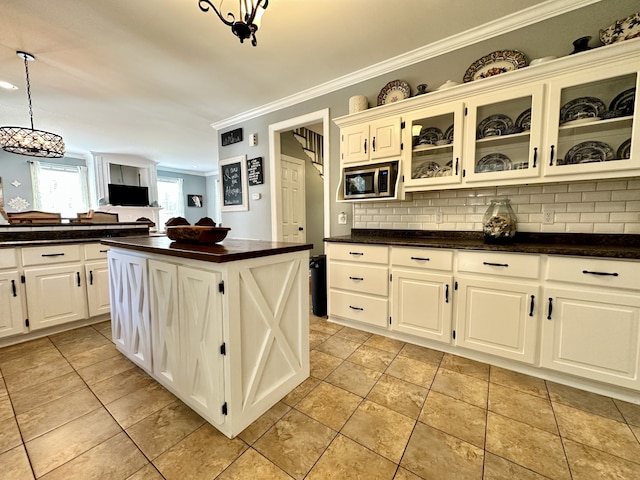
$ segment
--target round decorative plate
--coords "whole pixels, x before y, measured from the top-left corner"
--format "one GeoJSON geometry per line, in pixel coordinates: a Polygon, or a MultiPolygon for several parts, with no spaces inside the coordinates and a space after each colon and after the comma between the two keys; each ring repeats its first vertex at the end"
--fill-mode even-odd
{"type": "Polygon", "coordinates": [[[592,117],[600,117],[606,110],[606,105],[599,99],[595,97],[581,97],[572,100],[563,105],[560,111],[560,123],[563,124],[570,121],[592,117]]]}
{"type": "Polygon", "coordinates": [[[477,131],[477,138],[480,139],[492,136],[504,135],[509,134],[513,126],[513,123],[510,117],[502,114],[494,114],[484,119],[478,124],[477,131]]]}
{"type": "Polygon", "coordinates": [[[619,116],[624,116],[633,115],[634,110],[635,98],[635,88],[631,88],[624,91],[615,97],[612,101],[609,106],[609,111],[619,112],[622,114],[619,116]]]}
{"type": "Polygon", "coordinates": [[[443,133],[439,128],[435,127],[425,127],[421,129],[420,134],[418,140],[418,145],[436,145],[438,141],[443,140],[443,133]]]}
{"type": "Polygon", "coordinates": [[[630,158],[631,148],[631,138],[629,138],[621,144],[617,151],[616,159],[628,159],[630,158]]]}
{"type": "Polygon", "coordinates": [[[598,141],[587,141],[578,144],[571,148],[564,157],[564,164],[576,164],[598,162],[607,161],[614,158],[614,153],[612,148],[606,143],[598,141]]]}
{"type": "Polygon", "coordinates": [[[445,131],[444,136],[444,138],[450,141],[451,142],[453,142],[454,134],[454,126],[452,123],[452,125],[448,127],[445,131]]]}
{"type": "Polygon", "coordinates": [[[465,83],[479,79],[493,76],[528,66],[526,57],[523,53],[516,50],[499,50],[491,53],[477,60],[469,66],[463,78],[463,82],[465,83]]]}
{"type": "Polygon", "coordinates": [[[599,36],[602,43],[606,45],[626,40],[633,38],[640,37],[640,12],[638,12],[627,17],[627,18],[614,22],[613,24],[599,32],[599,36]]]}
{"type": "Polygon", "coordinates": [[[491,172],[509,170],[511,169],[511,161],[506,155],[499,153],[494,153],[485,156],[479,160],[476,166],[476,172],[491,172]]]}
{"type": "Polygon", "coordinates": [[[412,179],[419,178],[430,178],[435,176],[440,167],[438,163],[431,161],[426,161],[414,168],[412,172],[412,179]]]}
{"type": "Polygon", "coordinates": [[[517,118],[515,122],[515,125],[520,128],[524,131],[529,131],[531,128],[531,107],[522,112],[517,118]]]}
{"type": "Polygon", "coordinates": [[[410,97],[410,87],[407,82],[400,80],[395,80],[388,83],[381,90],[376,101],[378,106],[393,103],[410,97]]]}
{"type": "Polygon", "coordinates": [[[453,172],[452,167],[448,166],[444,166],[435,172],[435,177],[440,177],[451,176],[453,172]]]}

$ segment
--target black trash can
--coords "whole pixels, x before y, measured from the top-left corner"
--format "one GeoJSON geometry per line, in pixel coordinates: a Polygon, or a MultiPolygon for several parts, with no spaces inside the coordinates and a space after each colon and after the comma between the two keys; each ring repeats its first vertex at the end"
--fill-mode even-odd
{"type": "Polygon", "coordinates": [[[311,282],[312,310],[313,314],[317,316],[323,316],[327,315],[327,290],[326,267],[326,255],[311,256],[309,266],[310,266],[311,282]]]}

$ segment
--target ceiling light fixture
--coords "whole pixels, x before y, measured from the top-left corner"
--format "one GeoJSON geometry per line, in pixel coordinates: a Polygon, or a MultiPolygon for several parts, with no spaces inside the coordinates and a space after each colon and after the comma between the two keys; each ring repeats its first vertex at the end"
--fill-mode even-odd
{"type": "Polygon", "coordinates": [[[28,53],[20,51],[15,53],[24,60],[26,77],[27,94],[28,98],[31,128],[7,126],[0,127],[0,145],[4,151],[21,155],[48,158],[59,158],[64,156],[65,152],[65,145],[62,137],[56,134],[44,131],[34,129],[29,75],[28,68],[28,61],[35,61],[35,57],[28,53]]]}
{"type": "Polygon", "coordinates": [[[18,88],[18,87],[8,82],[4,81],[0,81],[0,88],[1,88],[9,90],[17,90],[18,88]]]}
{"type": "MultiPolygon", "coordinates": [[[[210,7],[218,16],[223,23],[231,27],[232,32],[239,38],[241,43],[246,39],[251,38],[251,42],[254,47],[258,44],[254,33],[259,29],[261,17],[268,5],[268,0],[239,0],[238,13],[228,12],[224,17],[221,13],[213,4],[210,0],[199,0],[199,6],[202,12],[208,12],[210,7]]],[[[224,1],[220,0],[220,9],[224,1]]]]}

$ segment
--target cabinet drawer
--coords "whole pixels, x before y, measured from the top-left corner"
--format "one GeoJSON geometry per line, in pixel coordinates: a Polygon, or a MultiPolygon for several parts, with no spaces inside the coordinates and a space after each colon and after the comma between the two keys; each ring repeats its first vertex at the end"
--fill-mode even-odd
{"type": "Polygon", "coordinates": [[[0,269],[11,268],[15,268],[17,265],[16,253],[16,249],[12,248],[0,248],[0,269]]]}
{"type": "Polygon", "coordinates": [[[77,244],[73,245],[59,245],[49,246],[27,247],[22,249],[22,261],[24,266],[57,264],[59,263],[78,262],[81,258],[81,245],[77,244]]]}
{"type": "Polygon", "coordinates": [[[550,256],[548,263],[547,280],[551,281],[568,282],[589,285],[636,290],[640,290],[640,262],[591,258],[587,257],[560,257],[550,256]]]}
{"type": "Polygon", "coordinates": [[[448,250],[421,248],[392,247],[391,252],[391,264],[394,266],[403,266],[451,271],[453,263],[453,252],[448,250]]]}
{"type": "Polygon", "coordinates": [[[107,259],[107,253],[110,248],[109,246],[97,243],[84,244],[84,256],[85,260],[92,260],[107,259]]]}
{"type": "Polygon", "coordinates": [[[351,263],[331,262],[329,268],[329,284],[331,288],[343,289],[356,292],[388,296],[388,268],[382,266],[358,264],[351,263]]]}
{"type": "Polygon", "coordinates": [[[539,277],[540,265],[540,257],[536,255],[488,252],[470,252],[464,251],[458,253],[458,271],[463,272],[467,272],[534,279],[539,277]]]}
{"type": "Polygon", "coordinates": [[[332,290],[330,292],[330,315],[358,321],[386,328],[388,324],[388,299],[352,293],[348,293],[332,290]]]}
{"type": "Polygon", "coordinates": [[[329,258],[332,260],[345,260],[364,263],[371,263],[388,264],[389,255],[387,246],[373,245],[367,245],[355,243],[349,244],[343,244],[329,243],[329,258]]]}

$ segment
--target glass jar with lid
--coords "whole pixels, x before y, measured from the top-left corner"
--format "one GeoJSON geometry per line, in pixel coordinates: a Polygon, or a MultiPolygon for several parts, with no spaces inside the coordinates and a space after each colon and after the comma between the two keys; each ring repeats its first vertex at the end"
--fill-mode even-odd
{"type": "Polygon", "coordinates": [[[515,213],[511,207],[509,199],[497,199],[491,201],[490,205],[484,215],[482,220],[483,226],[483,233],[485,241],[495,243],[512,241],[515,235],[517,227],[517,219],[515,213]]]}

